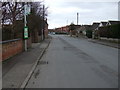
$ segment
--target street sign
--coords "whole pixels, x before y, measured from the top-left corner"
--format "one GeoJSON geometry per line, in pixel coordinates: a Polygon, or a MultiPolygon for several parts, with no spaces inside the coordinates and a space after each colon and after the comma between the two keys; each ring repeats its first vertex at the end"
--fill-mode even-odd
{"type": "Polygon", "coordinates": [[[24,27],[24,39],[28,39],[28,27],[26,27],[28,26],[24,27]]]}
{"type": "Polygon", "coordinates": [[[31,9],[30,5],[25,5],[25,15],[29,15],[31,11],[31,9]]]}

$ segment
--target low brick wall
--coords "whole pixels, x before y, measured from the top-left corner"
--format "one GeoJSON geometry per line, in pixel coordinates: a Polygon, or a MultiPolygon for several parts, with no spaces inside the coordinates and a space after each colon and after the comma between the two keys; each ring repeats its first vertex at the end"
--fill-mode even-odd
{"type": "Polygon", "coordinates": [[[15,40],[2,41],[4,42],[0,43],[2,46],[2,61],[7,59],[23,51],[23,43],[22,39],[13,39],[15,40]]]}

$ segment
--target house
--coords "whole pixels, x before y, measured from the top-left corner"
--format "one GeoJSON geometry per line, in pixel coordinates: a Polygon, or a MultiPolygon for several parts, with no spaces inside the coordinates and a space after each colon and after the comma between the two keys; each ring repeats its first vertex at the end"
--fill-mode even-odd
{"type": "Polygon", "coordinates": [[[120,21],[108,21],[107,25],[106,23],[107,26],[112,25],[120,24],[120,21]]]}
{"type": "Polygon", "coordinates": [[[55,28],[55,33],[57,34],[58,33],[62,33],[61,27],[57,28],[55,28]]]}
{"type": "Polygon", "coordinates": [[[82,26],[80,25],[75,25],[73,24],[69,26],[69,31],[71,36],[74,35],[78,36],[79,31],[76,29],[78,29],[82,26]]]}
{"type": "Polygon", "coordinates": [[[93,35],[92,37],[95,38],[99,38],[99,30],[98,32],[99,28],[107,26],[107,23],[109,22],[102,22],[104,21],[100,22],[98,26],[96,24],[96,28],[94,28],[93,35]]]}
{"type": "Polygon", "coordinates": [[[55,30],[53,29],[48,29],[49,34],[51,34],[55,32],[55,30]]]}
{"type": "Polygon", "coordinates": [[[107,25],[108,22],[101,22],[99,25],[99,27],[103,27],[107,25]]]}
{"type": "Polygon", "coordinates": [[[86,35],[87,34],[87,30],[92,30],[92,25],[84,25],[83,27],[84,31],[83,29],[83,34],[86,35]]]}
{"type": "Polygon", "coordinates": [[[62,32],[68,34],[69,32],[69,26],[62,26],[64,27],[60,27],[62,28],[62,32]]]}
{"type": "Polygon", "coordinates": [[[92,29],[94,30],[99,27],[100,23],[95,22],[95,23],[92,24],[92,29]]]}
{"type": "Polygon", "coordinates": [[[99,27],[103,27],[107,26],[107,23],[109,22],[100,22],[99,25],[95,30],[99,30],[99,27]]]}
{"type": "Polygon", "coordinates": [[[69,26],[67,25],[68,26],[63,26],[55,29],[55,32],[58,34],[68,34],[69,32],[69,26]]]}
{"type": "Polygon", "coordinates": [[[92,38],[96,38],[96,33],[97,35],[96,30],[99,26],[100,24],[101,23],[94,22],[92,25],[92,38]]]}
{"type": "Polygon", "coordinates": [[[98,38],[103,37],[111,38],[109,37],[113,38],[114,37],[115,38],[117,34],[115,33],[119,31],[118,30],[117,28],[112,29],[113,26],[111,25],[116,25],[114,26],[117,27],[119,26],[116,26],[118,24],[120,24],[120,21],[109,21],[107,22],[101,22],[98,28],[95,29],[95,31],[94,36],[95,34],[98,38]],[[108,26],[109,26],[109,27],[108,28],[108,26]]]}
{"type": "Polygon", "coordinates": [[[87,31],[92,31],[92,25],[83,25],[75,30],[79,31],[78,32],[78,36],[82,37],[86,37],[87,33],[87,31]]]}

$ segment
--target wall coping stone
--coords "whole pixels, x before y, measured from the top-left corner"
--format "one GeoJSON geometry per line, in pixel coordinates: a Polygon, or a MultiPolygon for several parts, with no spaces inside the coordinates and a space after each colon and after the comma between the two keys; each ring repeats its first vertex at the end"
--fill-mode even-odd
{"type": "Polygon", "coordinates": [[[4,41],[0,41],[0,44],[5,44],[6,43],[13,42],[21,40],[20,38],[16,39],[8,40],[4,41]]]}

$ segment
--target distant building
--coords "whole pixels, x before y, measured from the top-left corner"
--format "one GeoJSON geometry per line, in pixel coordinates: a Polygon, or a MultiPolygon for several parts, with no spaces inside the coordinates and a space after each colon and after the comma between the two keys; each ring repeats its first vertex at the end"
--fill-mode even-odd
{"type": "Polygon", "coordinates": [[[92,30],[92,25],[84,25],[83,27],[84,31],[83,29],[83,34],[86,35],[87,34],[86,31],[88,30],[92,30]]]}
{"type": "Polygon", "coordinates": [[[103,27],[107,25],[108,22],[101,22],[99,25],[99,27],[103,27]]]}
{"type": "Polygon", "coordinates": [[[120,24],[120,21],[108,21],[107,25],[106,23],[107,26],[110,25],[120,24]]]}
{"type": "Polygon", "coordinates": [[[68,34],[69,32],[69,26],[61,26],[63,27],[55,28],[55,33],[62,34],[68,34]]]}
{"type": "Polygon", "coordinates": [[[96,36],[96,29],[98,29],[98,28],[100,24],[101,23],[96,23],[96,22],[92,24],[92,38],[95,38],[96,36]]]}
{"type": "Polygon", "coordinates": [[[92,24],[92,30],[94,30],[98,28],[100,24],[100,23],[95,22],[95,23],[92,24]]]}
{"type": "Polygon", "coordinates": [[[48,29],[48,33],[52,34],[52,33],[56,31],[53,29],[48,29]]]}

